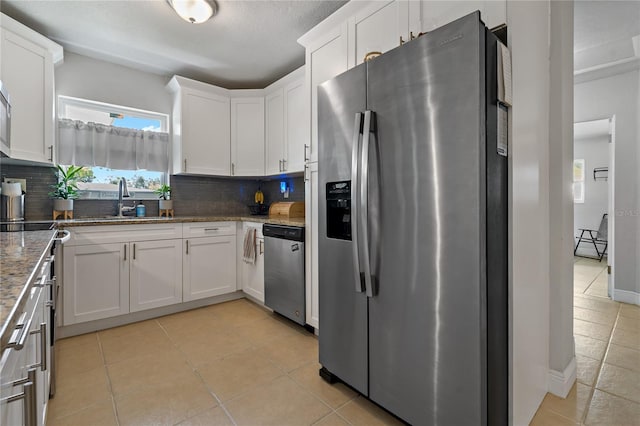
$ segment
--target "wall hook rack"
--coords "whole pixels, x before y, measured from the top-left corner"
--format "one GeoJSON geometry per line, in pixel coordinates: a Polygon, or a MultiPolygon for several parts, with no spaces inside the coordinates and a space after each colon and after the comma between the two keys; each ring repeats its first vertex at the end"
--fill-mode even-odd
{"type": "Polygon", "coordinates": [[[593,177],[594,181],[603,180],[608,180],[608,167],[598,167],[593,169],[593,177]]]}

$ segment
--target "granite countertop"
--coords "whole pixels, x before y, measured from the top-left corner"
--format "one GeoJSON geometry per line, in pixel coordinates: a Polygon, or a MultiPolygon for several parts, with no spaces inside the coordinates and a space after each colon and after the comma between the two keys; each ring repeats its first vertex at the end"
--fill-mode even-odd
{"type": "Polygon", "coordinates": [[[48,230],[46,231],[4,232],[0,232],[0,345],[3,349],[13,330],[26,301],[28,293],[37,277],[39,264],[49,253],[49,248],[58,230],[48,230]]]}
{"type": "Polygon", "coordinates": [[[143,217],[139,218],[128,216],[122,217],[82,218],[58,221],[57,223],[59,228],[64,228],[82,226],[109,225],[138,224],[163,223],[180,223],[203,222],[239,221],[278,224],[283,225],[305,227],[305,218],[282,218],[256,215],[254,216],[238,216],[190,216],[170,218],[162,217],[143,217]]]}

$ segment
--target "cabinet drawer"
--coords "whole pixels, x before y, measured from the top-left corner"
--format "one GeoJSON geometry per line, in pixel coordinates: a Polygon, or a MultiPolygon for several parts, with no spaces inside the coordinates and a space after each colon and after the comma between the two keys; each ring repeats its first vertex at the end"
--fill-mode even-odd
{"type": "Polygon", "coordinates": [[[133,241],[146,241],[182,238],[182,228],[181,224],[160,224],[128,225],[109,225],[97,226],[75,227],[70,228],[71,236],[69,241],[65,245],[72,246],[92,244],[115,243],[133,241]]]}
{"type": "Polygon", "coordinates": [[[236,235],[236,226],[235,222],[230,221],[228,222],[210,222],[188,223],[183,223],[183,238],[191,238],[217,236],[229,236],[236,235]]]}

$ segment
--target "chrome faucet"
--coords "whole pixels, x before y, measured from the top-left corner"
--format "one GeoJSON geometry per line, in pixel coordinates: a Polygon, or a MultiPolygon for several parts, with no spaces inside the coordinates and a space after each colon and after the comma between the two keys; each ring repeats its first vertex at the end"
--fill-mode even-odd
{"type": "Polygon", "coordinates": [[[136,208],[133,206],[124,206],[123,197],[126,198],[130,197],[130,195],[127,186],[126,179],[122,176],[118,184],[118,212],[117,217],[124,217],[123,212],[133,211],[136,208]]]}

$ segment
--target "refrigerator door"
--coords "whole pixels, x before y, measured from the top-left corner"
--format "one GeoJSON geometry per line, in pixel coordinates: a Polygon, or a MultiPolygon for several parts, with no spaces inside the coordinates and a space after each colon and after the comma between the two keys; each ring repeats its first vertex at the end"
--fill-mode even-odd
{"type": "Polygon", "coordinates": [[[352,204],[350,200],[354,136],[357,144],[362,143],[355,115],[362,117],[366,102],[366,66],[359,66],[318,86],[318,113],[319,133],[318,137],[319,211],[318,248],[319,282],[319,360],[324,368],[363,394],[368,395],[367,298],[356,284],[357,275],[355,248],[350,225],[352,204]]]}
{"type": "Polygon", "coordinates": [[[375,112],[376,120],[369,174],[376,185],[369,185],[370,193],[379,191],[377,218],[369,220],[371,233],[380,235],[373,239],[371,252],[379,251],[373,270],[377,293],[369,299],[369,331],[370,399],[412,424],[453,425],[486,425],[485,251],[484,150],[485,138],[484,27],[475,13],[431,32],[368,63],[368,109],[375,112]]]}

